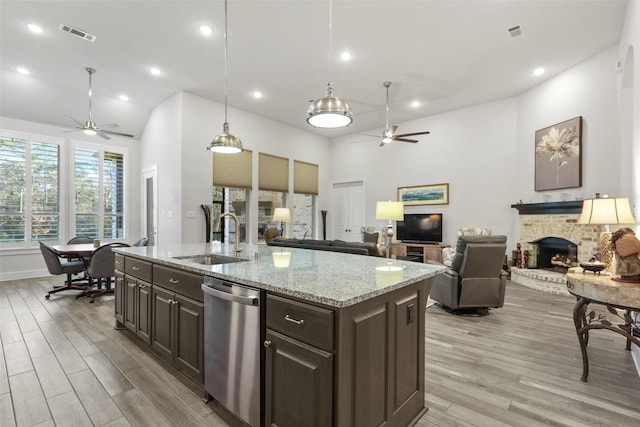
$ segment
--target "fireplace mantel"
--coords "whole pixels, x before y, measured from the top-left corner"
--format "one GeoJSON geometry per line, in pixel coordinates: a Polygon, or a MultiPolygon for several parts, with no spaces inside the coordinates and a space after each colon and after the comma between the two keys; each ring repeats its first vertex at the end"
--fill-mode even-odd
{"type": "Polygon", "coordinates": [[[517,204],[510,205],[511,207],[517,209],[520,215],[565,214],[580,214],[582,209],[583,201],[581,200],[574,200],[572,201],[549,202],[539,203],[517,204]]]}

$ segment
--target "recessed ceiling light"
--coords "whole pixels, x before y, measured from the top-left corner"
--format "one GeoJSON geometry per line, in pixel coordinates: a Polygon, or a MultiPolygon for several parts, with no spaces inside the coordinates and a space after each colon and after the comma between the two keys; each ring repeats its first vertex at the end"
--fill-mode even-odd
{"type": "Polygon", "coordinates": [[[253,93],[253,97],[257,99],[259,99],[263,97],[263,96],[262,92],[258,91],[254,91],[253,93]]]}
{"type": "Polygon", "coordinates": [[[129,99],[129,97],[127,95],[123,94],[119,96],[119,99],[122,101],[128,101],[129,99]]]}
{"type": "Polygon", "coordinates": [[[16,70],[19,73],[23,75],[28,75],[30,74],[29,70],[23,67],[17,67],[16,70]]]}
{"type": "Polygon", "coordinates": [[[533,72],[533,75],[536,76],[540,76],[544,74],[545,73],[545,69],[541,67],[537,67],[533,72]]]}
{"type": "Polygon", "coordinates": [[[201,25],[199,29],[202,34],[207,36],[211,35],[213,31],[212,31],[211,27],[205,25],[201,25]]]}
{"type": "Polygon", "coordinates": [[[37,34],[43,33],[43,28],[35,24],[28,24],[27,26],[30,31],[37,34]]]}
{"type": "Polygon", "coordinates": [[[351,58],[352,57],[350,53],[348,52],[342,52],[340,56],[340,58],[344,61],[349,61],[351,58]]]}
{"type": "Polygon", "coordinates": [[[156,68],[157,67],[153,67],[149,70],[152,75],[159,76],[161,73],[160,69],[156,68]]]}
{"type": "Polygon", "coordinates": [[[416,108],[420,107],[421,104],[420,101],[414,100],[416,101],[412,101],[411,106],[411,107],[416,108]]]}

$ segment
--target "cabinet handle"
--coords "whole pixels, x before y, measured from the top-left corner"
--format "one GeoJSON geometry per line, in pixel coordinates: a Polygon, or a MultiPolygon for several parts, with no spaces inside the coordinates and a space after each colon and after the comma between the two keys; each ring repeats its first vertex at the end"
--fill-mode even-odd
{"type": "Polygon", "coordinates": [[[265,348],[267,348],[271,346],[272,344],[272,342],[268,340],[265,340],[263,344],[265,348]]]}
{"type": "Polygon", "coordinates": [[[175,284],[179,283],[179,280],[171,278],[169,280],[170,283],[175,284]]]}
{"type": "Polygon", "coordinates": [[[122,261],[115,261],[116,266],[117,265],[122,264],[122,261]]]}
{"type": "Polygon", "coordinates": [[[140,269],[140,267],[136,266],[132,266],[132,270],[137,271],[141,270],[140,269]]]}
{"type": "Polygon", "coordinates": [[[132,288],[136,287],[136,284],[134,283],[128,283],[128,286],[132,288]]]}
{"type": "Polygon", "coordinates": [[[143,289],[147,288],[147,285],[145,284],[139,284],[138,286],[143,289]]]}
{"type": "Polygon", "coordinates": [[[304,324],[304,320],[303,319],[297,320],[291,317],[287,314],[285,316],[285,320],[289,321],[290,322],[294,323],[298,325],[302,325],[304,324]]]}

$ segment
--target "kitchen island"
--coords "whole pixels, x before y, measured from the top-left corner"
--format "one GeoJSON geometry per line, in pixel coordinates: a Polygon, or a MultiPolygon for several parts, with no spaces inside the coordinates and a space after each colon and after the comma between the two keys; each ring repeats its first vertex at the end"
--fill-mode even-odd
{"type": "Polygon", "coordinates": [[[262,419],[265,425],[353,426],[382,424],[402,426],[414,424],[426,411],[424,400],[424,310],[433,277],[444,267],[375,257],[289,248],[284,249],[260,245],[242,245],[241,262],[232,262],[233,247],[214,243],[173,246],[117,248],[116,261],[116,291],[115,314],[118,325],[128,328],[178,368],[201,384],[204,377],[203,313],[204,308],[201,284],[206,276],[258,289],[264,293],[264,320],[259,328],[263,346],[261,373],[263,382],[262,419]]]}

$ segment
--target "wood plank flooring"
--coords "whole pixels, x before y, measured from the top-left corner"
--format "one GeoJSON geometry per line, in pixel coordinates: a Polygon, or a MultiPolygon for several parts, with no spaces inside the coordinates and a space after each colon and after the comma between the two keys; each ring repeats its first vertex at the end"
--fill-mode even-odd
{"type": "MultiPolygon", "coordinates": [[[[504,307],[484,317],[463,317],[450,315],[436,306],[427,308],[426,356],[426,402],[429,410],[417,426],[640,426],[640,379],[636,373],[630,353],[624,350],[624,338],[608,331],[592,331],[589,346],[591,369],[588,383],[579,382],[582,364],[572,319],[573,298],[547,294],[509,283],[504,307]]],[[[82,426],[235,426],[242,425],[215,402],[204,403],[194,385],[126,332],[113,329],[113,297],[103,297],[90,304],[87,299],[75,300],[73,291],[54,295],[50,301],[43,299],[47,290],[61,278],[43,278],[0,282],[0,426],[40,426],[59,425],[82,426]]]]}

